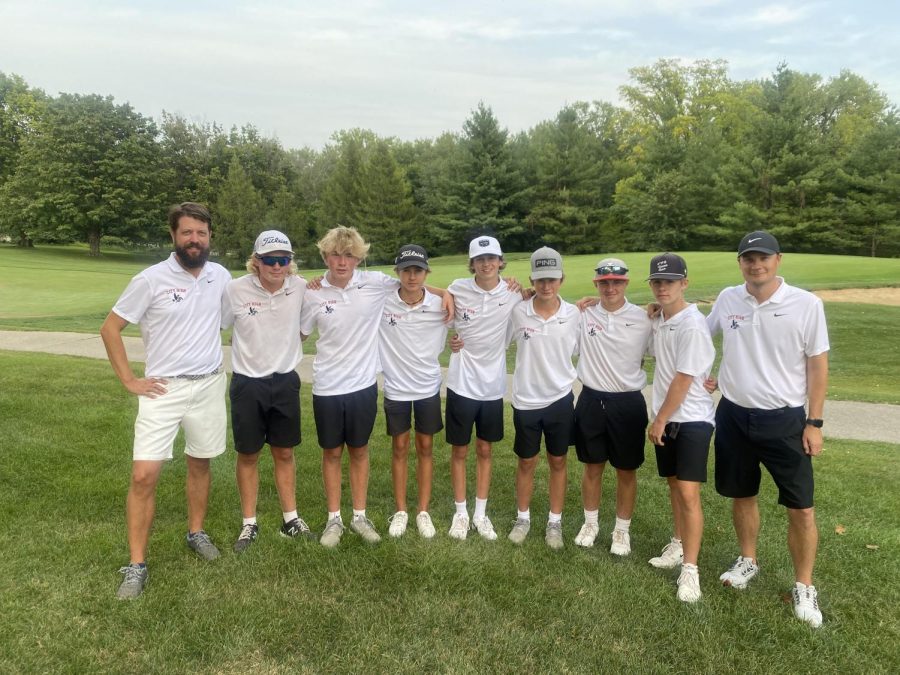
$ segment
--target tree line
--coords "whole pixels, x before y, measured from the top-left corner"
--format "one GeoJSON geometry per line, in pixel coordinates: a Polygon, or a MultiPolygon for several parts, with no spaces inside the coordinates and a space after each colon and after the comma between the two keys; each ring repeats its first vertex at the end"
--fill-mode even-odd
{"type": "Polygon", "coordinates": [[[507,250],[530,250],[542,243],[571,254],[620,250],[730,250],[744,232],[762,227],[771,230],[788,250],[883,256],[900,255],[900,121],[897,109],[873,84],[848,71],[830,79],[796,71],[783,64],[763,80],[731,81],[725,61],[701,61],[689,65],[662,59],[651,65],[633,68],[618,105],[600,101],[572,103],[527,131],[511,135],[486,103],[478,103],[459,130],[416,142],[382,137],[367,129],[338,130],[323,149],[288,149],[250,125],[228,129],[163,112],[158,122],[107,96],[62,93],[53,98],[18,77],[0,72],[0,234],[23,246],[35,242],[87,242],[94,256],[107,244],[156,247],[168,241],[164,212],[171,203],[194,199],[209,205],[213,213],[218,258],[239,267],[260,228],[285,230],[306,262],[316,262],[315,240],[336,224],[355,226],[372,244],[371,261],[388,262],[401,244],[414,240],[436,255],[463,252],[471,237],[487,232],[499,237],[507,250]]]}

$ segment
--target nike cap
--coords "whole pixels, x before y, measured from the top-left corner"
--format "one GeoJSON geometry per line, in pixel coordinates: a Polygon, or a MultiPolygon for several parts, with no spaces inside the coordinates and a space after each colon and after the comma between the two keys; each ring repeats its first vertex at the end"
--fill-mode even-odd
{"type": "Polygon", "coordinates": [[[254,245],[254,253],[259,256],[265,255],[274,252],[280,252],[292,253],[292,248],[289,238],[281,232],[276,230],[268,230],[261,233],[257,238],[254,245]]]}
{"type": "Polygon", "coordinates": [[[399,252],[395,259],[395,269],[398,271],[413,266],[419,267],[425,270],[430,270],[428,262],[428,255],[426,251],[423,247],[413,244],[409,244],[400,248],[399,252]]]}
{"type": "Polygon", "coordinates": [[[748,252],[759,252],[772,255],[780,253],[780,247],[776,238],[770,234],[764,231],[754,231],[744,236],[739,245],[738,250],[738,256],[748,252]]]}
{"type": "Polygon", "coordinates": [[[671,253],[665,253],[656,256],[651,259],[648,280],[657,279],[672,280],[683,279],[687,277],[687,268],[685,260],[679,255],[671,253]]]}
{"type": "Polygon", "coordinates": [[[481,236],[471,240],[469,248],[469,258],[472,259],[482,255],[491,255],[502,256],[503,254],[499,243],[496,238],[488,236],[481,236]]]}
{"type": "Polygon", "coordinates": [[[561,279],[563,275],[562,263],[562,259],[559,253],[554,249],[547,247],[542,247],[534,252],[531,257],[531,270],[530,277],[532,280],[543,279],[561,279]]]}

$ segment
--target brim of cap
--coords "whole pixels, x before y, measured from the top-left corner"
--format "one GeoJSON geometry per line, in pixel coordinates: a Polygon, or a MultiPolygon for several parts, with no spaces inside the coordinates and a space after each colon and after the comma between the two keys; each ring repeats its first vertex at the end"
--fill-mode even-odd
{"type": "Polygon", "coordinates": [[[684,274],[664,273],[657,273],[651,275],[647,277],[647,280],[659,279],[666,280],[675,280],[687,278],[684,274]]]}
{"type": "Polygon", "coordinates": [[[264,255],[268,255],[279,252],[285,253],[287,255],[293,255],[292,251],[283,247],[279,246],[280,247],[268,248],[265,247],[262,249],[254,252],[255,254],[260,256],[264,255]]]}
{"type": "Polygon", "coordinates": [[[770,248],[762,247],[757,247],[751,246],[740,251],[739,255],[749,252],[758,252],[765,253],[770,255],[774,254],[778,254],[779,252],[770,248]]]}
{"type": "Polygon", "coordinates": [[[395,266],[395,269],[400,270],[408,268],[413,266],[421,268],[430,271],[430,267],[426,262],[415,260],[406,261],[399,263],[395,266]]]}
{"type": "Polygon", "coordinates": [[[530,277],[532,280],[543,279],[561,279],[563,275],[562,271],[544,271],[542,272],[536,272],[531,274],[530,277]]]}
{"type": "Polygon", "coordinates": [[[618,279],[627,280],[630,278],[626,275],[612,274],[607,274],[605,275],[599,275],[595,276],[594,281],[597,281],[611,279],[618,279]]]}

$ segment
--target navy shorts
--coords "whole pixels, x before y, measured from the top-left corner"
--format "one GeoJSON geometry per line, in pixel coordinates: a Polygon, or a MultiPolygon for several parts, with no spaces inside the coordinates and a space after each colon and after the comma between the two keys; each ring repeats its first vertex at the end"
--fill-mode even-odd
{"type": "Polygon", "coordinates": [[[384,397],[383,406],[386,420],[387,434],[393,437],[409,431],[412,427],[412,415],[414,415],[415,423],[415,431],[420,434],[433,435],[443,429],[440,394],[436,393],[430,397],[413,401],[396,401],[384,397]]]}
{"type": "Polygon", "coordinates": [[[779,491],[779,503],[791,509],[811,508],[814,504],[814,483],[811,457],[803,449],[802,437],[805,428],[806,414],[803,407],[766,410],[744,408],[722,397],[716,411],[715,468],[716,491],[725,497],[736,498],[752,497],[758,495],[761,478],[760,463],[770,473],[779,491]]]}
{"type": "Polygon", "coordinates": [[[707,422],[671,422],[666,425],[663,446],[655,446],[658,474],[662,477],[675,477],[679,480],[704,483],[707,479],[707,467],[710,443],[714,429],[713,425],[707,422]]]}
{"type": "Polygon", "coordinates": [[[328,449],[340,447],[345,444],[350,447],[362,447],[367,445],[373,429],[377,411],[377,384],[373,383],[370,387],[347,394],[328,396],[313,395],[314,416],[317,428],[318,441],[321,448],[328,449]]]}
{"type": "Polygon", "coordinates": [[[265,443],[275,447],[293,447],[299,444],[301,439],[300,422],[300,379],[296,370],[286,373],[277,373],[264,378],[255,378],[234,373],[230,384],[231,418],[233,436],[236,451],[242,454],[254,454],[260,451],[265,443]]]}
{"type": "Polygon", "coordinates": [[[513,409],[513,418],[515,430],[514,451],[517,456],[524,459],[535,457],[540,451],[541,437],[543,437],[548,454],[555,456],[565,456],[574,441],[575,416],[573,407],[574,395],[570,391],[566,396],[543,408],[532,410],[513,409]]]}
{"type": "Polygon", "coordinates": [[[609,461],[614,468],[625,470],[636,470],[643,464],[648,418],[646,401],[640,391],[613,393],[597,391],[585,386],[579,396],[575,409],[576,424],[575,445],[578,458],[582,463],[600,464],[609,461]]]}
{"type": "Polygon", "coordinates": [[[475,428],[477,438],[492,443],[503,439],[504,433],[503,398],[486,401],[475,400],[459,395],[448,388],[447,393],[445,410],[446,430],[446,442],[453,446],[465,446],[470,444],[473,424],[475,428]]]}

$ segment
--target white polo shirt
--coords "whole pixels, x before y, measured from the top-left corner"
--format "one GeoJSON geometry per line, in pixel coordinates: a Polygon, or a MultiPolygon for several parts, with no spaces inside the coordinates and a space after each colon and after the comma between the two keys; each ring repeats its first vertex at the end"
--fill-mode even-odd
{"type": "Polygon", "coordinates": [[[707,320],[711,334],[723,332],[723,353],[718,376],[719,388],[727,399],[745,408],[772,409],[804,406],[807,401],[807,358],[829,351],[830,347],[822,300],[811,293],[789,285],[779,276],[781,285],[769,299],[760,305],[743,285],[726,288],[720,293],[707,320]]]}
{"type": "Polygon", "coordinates": [[[647,352],[652,334],[652,324],[645,310],[627,301],[622,308],[608,313],[600,304],[587,308],[580,316],[580,352],[577,367],[578,377],[584,385],[597,391],[608,392],[640,391],[646,386],[647,378],[642,366],[642,359],[647,352]]]}
{"type": "Polygon", "coordinates": [[[380,323],[379,352],[383,373],[383,389],[385,398],[397,401],[415,401],[433,396],[440,391],[442,374],[438,358],[445,346],[448,329],[442,307],[442,299],[426,290],[424,299],[419,305],[409,306],[399,298],[399,290],[387,295],[380,323]]]}
{"type": "Polygon", "coordinates": [[[447,387],[462,396],[475,400],[488,401],[502,398],[506,390],[506,332],[508,320],[514,307],[523,300],[520,293],[510,293],[505,280],[501,279],[495,288],[487,292],[476,284],[474,278],[464,278],[453,281],[448,289],[454,296],[456,310],[454,327],[465,343],[461,352],[451,354],[447,380],[447,387]]]}
{"type": "Polygon", "coordinates": [[[111,311],[126,321],[140,326],[146,355],[145,377],[173,377],[181,375],[198,375],[211,373],[223,364],[220,333],[221,313],[221,298],[232,277],[226,269],[217,263],[207,262],[196,277],[182,267],[173,252],[167,259],[144,270],[133,277],[111,311]]]}
{"type": "Polygon", "coordinates": [[[234,372],[250,377],[260,378],[276,373],[286,373],[295,369],[301,357],[300,314],[307,282],[296,275],[288,275],[284,280],[282,287],[272,294],[264,288],[256,274],[249,274],[229,282],[222,300],[222,328],[233,326],[232,341],[232,367],[234,372]]]}
{"type": "Polygon", "coordinates": [[[520,410],[533,410],[543,408],[567,395],[571,390],[577,374],[571,358],[578,352],[580,317],[578,308],[562,299],[557,312],[546,320],[534,311],[534,297],[527,302],[519,303],[513,310],[507,329],[507,344],[515,341],[517,345],[516,361],[512,389],[512,406],[520,410]]]}
{"type": "Polygon", "coordinates": [[[323,277],[320,290],[314,291],[307,289],[300,315],[300,333],[310,335],[316,327],[319,335],[316,344],[316,354],[313,364],[313,394],[323,396],[342,395],[362,390],[374,384],[379,371],[378,346],[379,323],[387,294],[400,287],[397,280],[377,271],[368,272],[356,270],[344,289],[332,285],[323,277]]]}
{"type": "Polygon", "coordinates": [[[708,376],[714,361],[715,352],[705,318],[695,305],[692,304],[666,321],[661,313],[652,323],[653,336],[650,348],[656,359],[653,387],[652,413],[656,416],[664,401],[670,385],[677,373],[687,374],[693,377],[688,393],[681,405],[669,418],[669,422],[708,422],[714,425],[714,409],[712,397],[703,387],[703,383],[708,376]]]}

